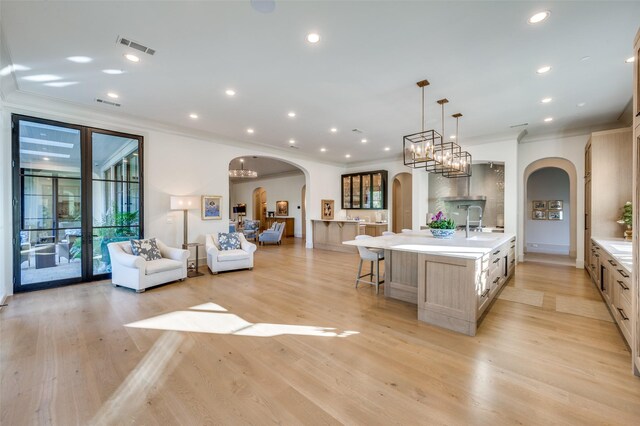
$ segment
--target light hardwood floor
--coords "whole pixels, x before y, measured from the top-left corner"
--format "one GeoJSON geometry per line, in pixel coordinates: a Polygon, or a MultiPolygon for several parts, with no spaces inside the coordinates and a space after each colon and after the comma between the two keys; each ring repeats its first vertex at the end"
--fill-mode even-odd
{"type": "Polygon", "coordinates": [[[545,292],[542,308],[498,299],[473,338],[418,322],[415,306],[375,295],[374,288],[364,285],[354,290],[358,255],[304,249],[300,241],[284,245],[259,247],[254,270],[203,276],[153,289],[140,294],[102,282],[18,295],[9,299],[9,306],[0,312],[0,421],[1,425],[72,424],[318,424],[604,424],[638,424],[640,417],[640,380],[630,373],[630,354],[614,323],[555,312],[555,296],[566,295],[592,300],[601,299],[585,272],[571,267],[521,263],[508,285],[545,292]]]}

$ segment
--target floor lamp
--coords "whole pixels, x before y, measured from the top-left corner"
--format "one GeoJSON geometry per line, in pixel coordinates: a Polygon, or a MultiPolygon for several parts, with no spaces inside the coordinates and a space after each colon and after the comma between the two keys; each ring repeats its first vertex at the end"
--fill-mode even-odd
{"type": "Polygon", "coordinates": [[[196,196],[171,196],[170,202],[171,206],[171,210],[182,210],[184,215],[184,223],[183,230],[184,234],[183,241],[183,248],[187,249],[188,245],[188,210],[190,210],[198,208],[200,204],[200,198],[196,196]]]}

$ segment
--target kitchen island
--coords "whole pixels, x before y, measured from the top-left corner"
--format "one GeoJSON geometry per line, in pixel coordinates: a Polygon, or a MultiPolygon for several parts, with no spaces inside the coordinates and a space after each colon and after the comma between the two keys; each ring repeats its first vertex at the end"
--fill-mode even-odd
{"type": "Polygon", "coordinates": [[[515,254],[516,238],[514,234],[485,234],[479,233],[465,239],[465,232],[457,232],[454,238],[446,240],[433,238],[428,231],[416,231],[409,233],[405,233],[362,240],[343,241],[343,245],[385,249],[385,275],[384,292],[385,296],[416,304],[418,309],[418,319],[422,321],[472,336],[476,333],[478,324],[499,291],[512,275],[516,265],[515,254]]]}

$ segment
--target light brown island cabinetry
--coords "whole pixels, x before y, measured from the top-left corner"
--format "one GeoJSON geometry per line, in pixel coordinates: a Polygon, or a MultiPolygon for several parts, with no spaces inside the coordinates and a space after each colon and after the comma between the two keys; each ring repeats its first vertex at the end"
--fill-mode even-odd
{"type": "Polygon", "coordinates": [[[345,241],[345,245],[361,245],[373,248],[381,248],[385,250],[385,275],[384,296],[405,301],[417,305],[417,315],[419,320],[471,336],[475,335],[479,323],[504,285],[513,274],[516,264],[515,255],[516,237],[512,234],[490,237],[474,240],[464,239],[464,233],[458,233],[453,240],[437,240],[426,233],[417,231],[409,234],[399,234],[372,239],[351,241],[345,241]]]}

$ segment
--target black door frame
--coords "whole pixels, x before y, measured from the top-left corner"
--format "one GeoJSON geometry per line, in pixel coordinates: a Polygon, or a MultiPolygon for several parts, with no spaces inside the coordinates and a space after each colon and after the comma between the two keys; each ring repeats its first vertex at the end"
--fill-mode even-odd
{"type": "Polygon", "coordinates": [[[110,278],[110,272],[93,276],[93,238],[92,234],[93,214],[92,189],[93,185],[92,172],[92,143],[91,136],[93,132],[138,140],[139,193],[140,205],[138,217],[139,225],[139,236],[144,236],[144,136],[86,126],[19,114],[12,114],[11,118],[12,138],[12,190],[13,272],[13,285],[14,293],[26,292],[59,287],[110,278]],[[61,279],[54,282],[43,282],[21,286],[21,272],[20,239],[22,204],[20,161],[19,124],[21,120],[80,130],[81,185],[81,228],[83,237],[81,251],[81,277],[61,279]]]}

